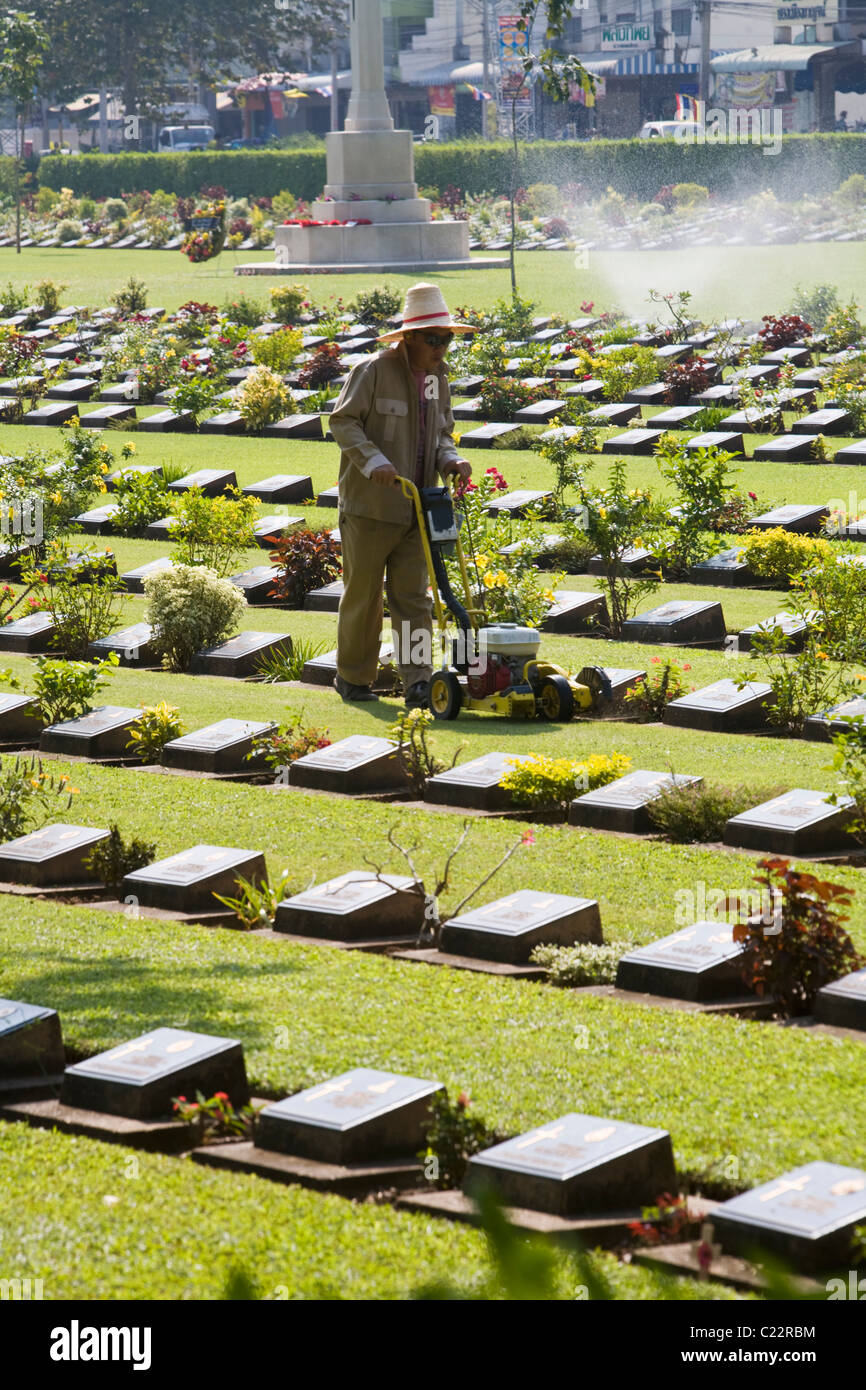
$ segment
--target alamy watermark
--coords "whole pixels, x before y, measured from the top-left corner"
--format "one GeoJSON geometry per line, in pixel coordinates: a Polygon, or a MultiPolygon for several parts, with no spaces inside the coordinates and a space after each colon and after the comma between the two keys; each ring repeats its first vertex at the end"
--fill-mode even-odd
{"type": "Polygon", "coordinates": [[[686,888],[675,891],[674,896],[676,907],[674,920],[678,927],[688,927],[700,922],[715,920],[726,922],[733,926],[747,918],[752,926],[760,922],[765,936],[775,936],[781,934],[783,922],[783,900],[781,891],[777,889],[770,890],[751,887],[744,889],[727,889],[708,887],[704,881],[698,881],[693,888],[686,888]]]}
{"type": "Polygon", "coordinates": [[[44,514],[43,499],[41,495],[32,495],[5,502],[0,507],[0,534],[11,537],[22,538],[33,544],[40,544],[44,537],[44,514]]]}
{"type": "Polygon", "coordinates": [[[682,122],[682,128],[674,129],[674,139],[683,144],[721,144],[762,146],[765,155],[776,155],[782,151],[783,119],[781,108],[727,108],[714,107],[702,112],[698,120],[682,122]]]}

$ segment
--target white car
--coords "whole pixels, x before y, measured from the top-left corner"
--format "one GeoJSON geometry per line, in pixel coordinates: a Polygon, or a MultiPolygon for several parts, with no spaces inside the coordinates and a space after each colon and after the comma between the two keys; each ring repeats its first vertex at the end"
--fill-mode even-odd
{"type": "Polygon", "coordinates": [[[697,135],[698,131],[704,129],[697,122],[685,120],[665,120],[647,122],[641,128],[638,138],[642,139],[661,138],[674,138],[680,140],[688,139],[693,142],[697,135]]]}

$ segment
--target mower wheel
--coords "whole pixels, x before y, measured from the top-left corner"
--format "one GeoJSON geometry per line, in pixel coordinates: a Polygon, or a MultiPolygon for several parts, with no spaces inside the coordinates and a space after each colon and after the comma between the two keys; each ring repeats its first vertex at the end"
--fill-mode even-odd
{"type": "Polygon", "coordinates": [[[574,696],[567,679],[562,676],[550,676],[543,679],[537,694],[537,708],[542,717],[551,722],[568,722],[573,718],[575,710],[574,696]]]}
{"type": "Polygon", "coordinates": [[[436,720],[453,720],[457,718],[462,706],[462,690],[456,673],[446,670],[441,670],[433,674],[429,685],[428,704],[436,720]]]}

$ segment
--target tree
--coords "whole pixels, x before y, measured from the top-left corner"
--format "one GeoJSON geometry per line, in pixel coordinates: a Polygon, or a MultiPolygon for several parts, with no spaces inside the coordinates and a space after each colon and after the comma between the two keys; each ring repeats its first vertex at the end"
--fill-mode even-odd
{"type": "Polygon", "coordinates": [[[509,254],[512,297],[517,295],[515,260],[516,222],[515,208],[519,173],[519,150],[516,119],[517,104],[525,82],[540,83],[543,92],[556,102],[568,100],[571,86],[577,84],[588,94],[594,91],[594,78],[575,56],[558,56],[551,44],[562,37],[573,7],[573,0],[523,0],[520,9],[520,17],[516,27],[526,35],[528,49],[534,28],[542,9],[546,9],[545,45],[537,55],[528,50],[522,61],[523,81],[514,81],[511,99],[512,149],[512,163],[509,195],[511,232],[509,254]]]}
{"type": "Polygon", "coordinates": [[[11,102],[15,111],[18,134],[14,171],[14,193],[16,204],[16,252],[20,255],[21,197],[24,115],[33,98],[39,72],[50,40],[43,26],[30,14],[19,11],[10,11],[0,18],[0,96],[11,102]]]}

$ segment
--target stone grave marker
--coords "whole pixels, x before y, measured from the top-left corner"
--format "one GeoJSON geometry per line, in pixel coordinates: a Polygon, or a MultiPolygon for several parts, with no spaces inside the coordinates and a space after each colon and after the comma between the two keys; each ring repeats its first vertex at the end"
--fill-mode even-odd
{"type": "Polygon", "coordinates": [[[837,733],[844,732],[854,720],[866,720],[866,697],[854,697],[837,704],[822,713],[813,714],[804,721],[803,737],[815,741],[827,741],[837,733]]]}
{"type": "Polygon", "coordinates": [[[35,613],[0,626],[0,651],[8,651],[28,653],[46,651],[52,643],[56,630],[56,626],[50,614],[44,611],[35,613]]]}
{"type": "Polygon", "coordinates": [[[355,734],[298,758],[289,765],[288,779],[290,785],[354,795],[403,788],[408,784],[401,756],[395,744],[387,739],[355,734]]]}
{"type": "Polygon", "coordinates": [[[692,583],[702,583],[728,587],[748,586],[754,577],[739,547],[733,547],[692,566],[689,571],[689,578],[692,583]]]}
{"type": "Polygon", "coordinates": [[[172,514],[148,524],[144,533],[144,538],[152,540],[159,540],[165,542],[171,540],[176,526],[177,520],[172,514]]]}
{"type": "Polygon", "coordinates": [[[486,810],[504,809],[510,805],[510,794],[499,785],[501,778],[511,771],[515,764],[527,761],[533,755],[507,752],[490,752],[428,779],[425,788],[425,799],[438,804],[453,805],[486,810]]]}
{"type": "Polygon", "coordinates": [[[453,379],[450,383],[451,395],[455,398],[460,396],[473,397],[479,393],[485,381],[485,377],[480,375],[471,375],[453,379]]]}
{"type": "Polygon", "coordinates": [[[854,1227],[866,1220],[866,1171],[833,1163],[815,1161],[785,1172],[781,1176],[716,1206],[712,1216],[716,1236],[726,1252],[749,1254],[757,1249],[776,1254],[800,1270],[811,1271],[847,1268],[854,1227]]]}
{"type": "Polygon", "coordinates": [[[160,761],[165,767],[218,774],[252,769],[252,764],[246,761],[255,737],[272,731],[276,726],[273,722],[252,721],[227,718],[169,741],[163,747],[160,761]]]}
{"type": "Polygon", "coordinates": [[[339,504],[339,490],[337,485],[323,490],[317,494],[315,506],[319,507],[338,508],[339,504]]]}
{"type": "Polygon", "coordinates": [[[249,1094],[242,1045],[238,1040],[164,1027],[121,1044],[115,1048],[67,1068],[64,1074],[60,1096],[62,1105],[143,1120],[154,1120],[171,1113],[173,1099],[180,1094],[202,1092],[207,1098],[219,1090],[226,1092],[235,1108],[249,1102],[249,1094]]]}
{"type": "Polygon", "coordinates": [[[838,805],[829,804],[825,792],[796,788],[727,820],[723,841],[729,845],[791,856],[806,856],[843,851],[850,843],[846,830],[854,803],[851,797],[840,795],[838,805]]]}
{"type": "Polygon", "coordinates": [[[640,406],[635,403],[608,403],[592,409],[586,416],[587,421],[595,425],[613,427],[619,427],[627,424],[636,417],[640,415],[640,406]]]}
{"type": "Polygon", "coordinates": [[[810,361],[811,355],[808,348],[794,345],[774,350],[765,354],[760,360],[760,365],[782,366],[790,363],[798,367],[805,367],[810,361]]]}
{"type": "Polygon", "coordinates": [[[56,1010],[24,1002],[0,998],[0,1088],[6,1083],[60,1075],[65,1067],[65,1055],[59,1017],[56,1010]]]}
{"type": "Polygon", "coordinates": [[[843,409],[823,408],[796,419],[792,425],[792,432],[796,434],[816,435],[845,435],[849,433],[853,424],[853,418],[849,412],[843,409]]]}
{"type": "Polygon", "coordinates": [[[264,856],[258,852],[206,844],[199,844],[182,852],[139,869],[125,876],[122,890],[124,898],[134,897],[142,906],[176,911],[180,914],[219,910],[214,894],[232,895],[235,891],[238,876],[260,883],[266,876],[264,856]]]}
{"type": "Polygon", "coordinates": [[[92,881],[95,876],[84,867],[83,860],[98,842],[108,837],[108,830],[62,823],[55,823],[0,845],[0,881],[41,886],[92,881]]]}
{"type": "Polygon", "coordinates": [[[79,402],[90,400],[98,383],[94,378],[71,378],[50,385],[45,392],[46,399],[53,400],[79,402]]]}
{"type": "Polygon", "coordinates": [[[533,949],[540,944],[571,945],[581,942],[601,943],[603,939],[599,907],[595,900],[533,890],[520,890],[484,906],[471,909],[445,922],[440,933],[439,948],[440,952],[516,964],[528,962],[533,949]]]}
{"type": "Polygon", "coordinates": [[[699,921],[670,935],[629,952],[620,959],[616,979],[617,988],[704,1003],[741,997],[748,993],[741,971],[742,944],[734,941],[732,926],[724,921],[699,921]]]}
{"type": "Polygon", "coordinates": [[[576,634],[609,628],[610,621],[605,597],[601,593],[560,590],[555,590],[553,602],[540,626],[540,631],[568,634],[576,634]]]}
{"type": "Polygon", "coordinates": [[[571,802],[568,819],[570,824],[606,830],[638,834],[648,832],[652,827],[647,807],[666,790],[675,785],[679,787],[699,785],[703,779],[695,776],[642,770],[633,771],[606,786],[585,793],[571,802]]]}
{"type": "Polygon", "coordinates": [[[752,649],[752,640],[755,635],[780,628],[786,639],[785,651],[794,652],[801,650],[810,629],[810,625],[804,616],[783,611],[771,617],[741,630],[737,637],[737,650],[748,651],[752,649]]]}
{"type": "Polygon", "coordinates": [[[553,494],[549,491],[524,489],[507,493],[490,500],[487,507],[487,515],[494,517],[505,515],[517,518],[525,516],[528,509],[536,506],[548,503],[553,494]]]}
{"type": "Polygon", "coordinates": [[[653,427],[667,430],[682,430],[691,428],[695,420],[702,412],[702,407],[693,405],[683,405],[668,408],[654,415],[651,422],[653,427]]]}
{"type": "Polygon", "coordinates": [[[263,549],[272,549],[274,539],[281,539],[288,530],[304,521],[303,516],[296,516],[277,514],[270,514],[258,520],[253,526],[253,535],[258,546],[263,549]]]}
{"type": "Polygon", "coordinates": [[[57,427],[64,424],[78,413],[75,403],[61,402],[54,402],[26,412],[21,422],[26,425],[57,427]]]}
{"type": "Polygon", "coordinates": [[[735,406],[739,400],[739,390],[735,382],[729,381],[711,386],[689,398],[689,404],[700,406],[735,406]]]}
{"type": "Polygon", "coordinates": [[[170,557],[162,556],[121,575],[124,586],[128,592],[142,594],[144,590],[144,581],[150,576],[171,568],[173,563],[170,557]]]}
{"type": "Polygon", "coordinates": [[[111,491],[115,490],[118,482],[123,479],[134,475],[153,476],[159,478],[163,473],[163,466],[159,464],[124,464],[123,466],[108,474],[105,479],[107,489],[111,491]]]}
{"type": "Polygon", "coordinates": [[[665,708],[662,722],[672,725],[721,732],[739,729],[754,729],[766,723],[765,708],[773,689],[769,684],[753,681],[740,688],[734,680],[724,679],[673,700],[665,708]]]}
{"type": "Polygon", "coordinates": [[[760,409],[756,407],[750,407],[733,413],[721,420],[721,428],[742,433],[760,433],[770,431],[779,418],[778,409],[772,408],[760,409]]]}
{"type": "Polygon", "coordinates": [[[660,406],[667,403],[669,387],[663,382],[655,382],[627,391],[625,397],[626,402],[631,402],[647,406],[660,406]]]}
{"type": "Polygon", "coordinates": [[[622,629],[622,640],[692,646],[718,646],[724,643],[727,631],[721,604],[717,601],[675,600],[625,620],[622,629]]]}
{"type": "Polygon", "coordinates": [[[245,427],[243,414],[236,410],[224,410],[202,421],[199,426],[199,433],[204,434],[236,435],[244,433],[245,427]]]}
{"type": "Polygon", "coordinates": [[[485,418],[486,412],[481,400],[474,399],[456,404],[452,408],[452,414],[455,421],[479,421],[485,418]]]}
{"type": "Polygon", "coordinates": [[[761,530],[780,528],[799,534],[818,534],[822,529],[824,520],[830,514],[827,505],[815,505],[789,504],[771,510],[751,519],[749,525],[753,528],[761,530]]]}
{"type": "Polygon", "coordinates": [[[271,593],[274,587],[277,571],[271,565],[260,565],[230,577],[231,582],[242,589],[249,605],[280,605],[280,600],[271,593]]]}
{"type": "Polygon", "coordinates": [[[700,449],[713,448],[725,451],[738,457],[742,457],[744,453],[744,441],[742,432],[716,430],[706,432],[692,437],[685,442],[685,448],[690,451],[696,451],[700,449]]]}
{"type": "Polygon", "coordinates": [[[216,646],[206,648],[195,655],[190,667],[191,674],[237,677],[244,677],[255,673],[263,657],[276,655],[282,653],[289,655],[292,649],[292,638],[287,634],[276,634],[272,632],[245,631],[216,646]]]}
{"type": "Polygon", "coordinates": [[[866,1030],[866,967],[839,978],[821,989],[817,993],[814,1011],[816,1021],[832,1026],[866,1030]]]}
{"type": "Polygon", "coordinates": [[[213,497],[223,494],[237,485],[237,478],[234,470],[221,469],[199,469],[198,470],[168,484],[168,490],[177,493],[183,493],[195,487],[199,488],[204,496],[213,497]]]}
{"type": "Polygon", "coordinates": [[[102,506],[91,509],[78,515],[75,519],[76,526],[85,533],[97,534],[103,531],[113,531],[113,520],[120,509],[118,503],[108,502],[102,506]]]}
{"type": "Polygon", "coordinates": [[[567,402],[559,399],[551,399],[535,402],[522,408],[516,412],[514,419],[516,424],[546,424],[556,417],[567,406],[567,402]]]}
{"type": "Polygon", "coordinates": [[[258,1113],[256,1146],[324,1162],[346,1165],[383,1158],[415,1155],[423,1149],[431,1116],[430,1098],[443,1089],[439,1083],[367,1068],[357,1068],[268,1106],[258,1113]]]}
{"type": "Polygon", "coordinates": [[[602,453],[618,453],[630,455],[643,455],[652,454],[655,446],[664,433],[662,429],[650,428],[635,428],[624,433],[608,439],[603,442],[602,453]]]}
{"type": "MultiPolygon", "coordinates": [[[[192,431],[194,426],[192,413],[188,410],[176,412],[170,409],[166,409],[149,416],[139,418],[138,429],[147,432],[167,432],[192,431]]],[[[176,483],[171,483],[169,487],[179,490],[176,483]]]]}
{"type": "Polygon", "coordinates": [[[470,1157],[464,1188],[470,1193],[489,1182],[508,1206],[540,1210],[564,1217],[632,1209],[644,1203],[654,1203],[661,1192],[674,1189],[676,1181],[670,1135],[662,1130],[586,1114],[570,1113],[470,1157]]]}
{"type": "Polygon", "coordinates": [[[80,419],[83,426],[89,429],[108,429],[125,422],[130,422],[130,427],[137,421],[135,406],[120,404],[111,404],[80,415],[80,419]]]}
{"type": "MultiPolygon", "coordinates": [[[[577,396],[590,400],[601,400],[604,394],[605,386],[603,380],[591,378],[566,387],[563,392],[564,397],[568,398],[577,396]]],[[[556,369],[551,369],[553,375],[556,369]]]]}
{"type": "Polygon", "coordinates": [[[611,697],[613,701],[622,700],[626,692],[635,685],[638,681],[646,678],[646,671],[626,668],[602,668],[611,686],[611,697]]]}
{"type": "Polygon", "coordinates": [[[282,503],[292,503],[310,501],[314,495],[311,478],[306,475],[283,475],[277,474],[241,488],[242,493],[273,504],[282,503]]]}
{"type": "Polygon", "coordinates": [[[482,448],[491,448],[494,442],[516,434],[519,427],[513,424],[498,423],[484,425],[476,429],[463,433],[460,440],[461,448],[473,447],[482,448]]]}
{"type": "Polygon", "coordinates": [[[345,588],[341,578],[307,593],[304,600],[304,609],[310,611],[337,612],[345,588]]]}
{"type": "MultiPolygon", "coordinates": [[[[301,678],[303,683],[325,686],[332,686],[337,673],[337,650],[333,649],[312,658],[303,667],[301,678]]],[[[373,685],[379,684],[387,669],[392,667],[394,662],[394,646],[390,643],[381,643],[379,653],[379,671],[373,685]]]]}
{"type": "Polygon", "coordinates": [[[383,875],[379,879],[368,870],[351,871],[292,896],[278,905],[274,924],[275,930],[296,935],[349,942],[375,938],[408,937],[419,933],[424,920],[424,897],[413,890],[413,880],[407,876],[383,875]]]}
{"type": "Polygon", "coordinates": [[[299,413],[287,416],[263,428],[262,435],[270,438],[323,440],[323,428],[321,416],[317,413],[299,413]]]}
{"type": "Polygon", "coordinates": [[[0,744],[19,746],[37,743],[44,723],[38,713],[38,704],[35,698],[19,692],[0,693],[0,744]]]}
{"type": "Polygon", "coordinates": [[[116,652],[122,666],[152,665],[156,659],[152,644],[153,632],[150,624],[142,621],[112,633],[89,644],[88,649],[88,656],[92,658],[105,658],[111,651],[116,652]]]}
{"type": "MultiPolygon", "coordinates": [[[[620,565],[621,569],[637,574],[652,566],[656,566],[660,563],[657,557],[644,548],[630,547],[620,555],[620,565]]],[[[587,567],[588,573],[595,575],[604,575],[604,569],[600,556],[592,556],[588,562],[587,567]]]]}
{"type": "Polygon", "coordinates": [[[813,460],[814,456],[815,437],[804,433],[794,433],[775,437],[756,446],[753,456],[754,460],[779,461],[784,462],[813,460]]]}
{"type": "Polygon", "coordinates": [[[42,732],[39,745],[40,751],[94,759],[124,757],[130,756],[127,746],[132,726],[141,714],[141,708],[106,705],[94,709],[83,715],[46,727],[42,732]]]}
{"type": "Polygon", "coordinates": [[[866,461],[866,440],[860,440],[851,445],[847,445],[836,451],[832,460],[834,465],[863,465],[866,461]]]}

